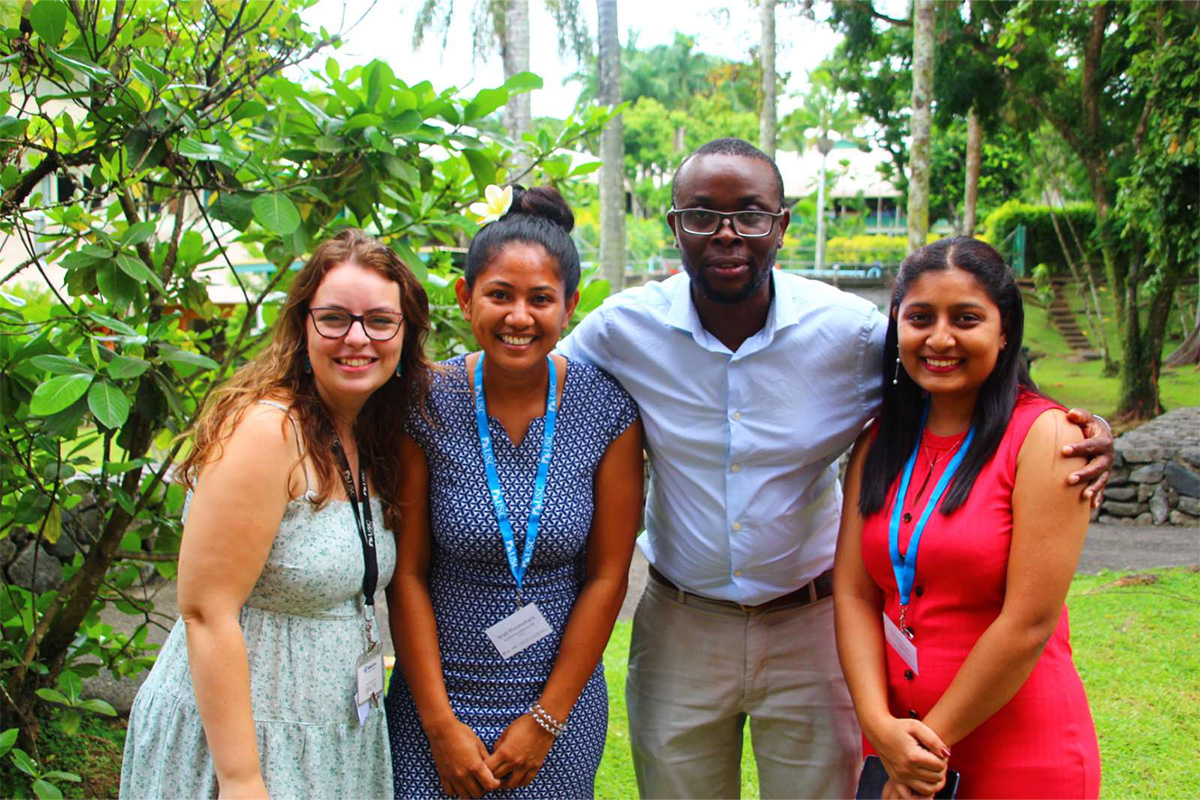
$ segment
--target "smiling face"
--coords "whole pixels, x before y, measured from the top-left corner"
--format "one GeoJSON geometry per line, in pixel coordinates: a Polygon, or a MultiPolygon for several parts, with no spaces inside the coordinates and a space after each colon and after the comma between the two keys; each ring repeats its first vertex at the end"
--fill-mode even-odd
{"type": "Polygon", "coordinates": [[[510,242],[497,251],[468,289],[465,279],[459,279],[456,290],[460,307],[490,364],[509,370],[539,369],[565,329],[578,301],[578,292],[567,298],[557,262],[541,245],[518,242],[510,242]]]}
{"type": "Polygon", "coordinates": [[[900,303],[897,315],[897,328],[899,355],[903,367],[916,384],[933,394],[954,394],[973,397],[994,369],[1005,340],[1001,312],[975,277],[966,271],[952,267],[944,270],[925,272],[914,280],[900,303]]]}
{"type": "MultiPolygon", "coordinates": [[[[343,337],[328,338],[319,334],[312,313],[306,315],[306,347],[318,393],[333,408],[362,403],[377,389],[393,377],[400,357],[406,331],[403,323],[394,337],[385,341],[373,340],[366,335],[362,323],[354,322],[343,337]]],[[[361,266],[351,261],[340,264],[328,270],[308,304],[309,309],[332,308],[367,317],[367,326],[371,327],[370,312],[401,313],[400,286],[377,270],[361,266]]]]}
{"type": "MultiPolygon", "coordinates": [[[[790,217],[786,211],[775,223],[767,236],[749,238],[738,235],[730,221],[723,221],[713,235],[692,235],[683,230],[677,215],[669,215],[668,221],[676,237],[684,267],[701,296],[718,303],[737,304],[760,293],[769,294],[768,278],[790,217]]],[[[703,208],[723,212],[750,210],[780,212],[778,181],[770,164],[762,160],[738,155],[712,153],[694,157],[687,162],[676,178],[674,202],[676,208],[703,208]]]]}

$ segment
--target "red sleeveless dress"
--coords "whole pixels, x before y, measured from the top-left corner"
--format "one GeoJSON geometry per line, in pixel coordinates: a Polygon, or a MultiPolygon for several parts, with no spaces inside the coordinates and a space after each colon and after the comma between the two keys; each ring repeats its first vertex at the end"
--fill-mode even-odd
{"type": "MultiPolygon", "coordinates": [[[[906,614],[918,651],[919,675],[914,675],[890,646],[886,646],[889,708],[894,716],[924,718],[943,694],[980,636],[999,614],[1003,603],[1013,518],[1012,499],[1018,452],[1035,418],[1058,404],[1029,392],[1022,392],[997,452],[976,478],[968,500],[949,517],[935,511],[930,517],[920,541],[914,585],[906,614]]],[[[1072,662],[1067,610],[1064,605],[1059,623],[1028,679],[1008,703],[952,748],[950,767],[962,773],[958,798],[1098,798],[1101,766],[1096,736],[1083,685],[1072,662]]],[[[899,535],[900,552],[905,552],[920,511],[962,437],[937,437],[926,431],[910,483],[899,535]],[[928,475],[928,483],[917,502],[913,501],[928,475]]],[[[885,594],[885,612],[894,621],[899,619],[899,595],[889,555],[888,529],[893,499],[864,521],[861,550],[868,572],[885,594]]],[[[887,495],[894,499],[899,476],[887,495]]]]}

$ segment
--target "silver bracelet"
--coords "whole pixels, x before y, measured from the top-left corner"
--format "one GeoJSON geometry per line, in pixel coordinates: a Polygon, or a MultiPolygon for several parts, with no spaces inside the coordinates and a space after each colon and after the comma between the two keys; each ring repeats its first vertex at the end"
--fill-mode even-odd
{"type": "Polygon", "coordinates": [[[529,713],[537,723],[556,738],[566,730],[567,724],[564,722],[560,722],[551,715],[536,701],[529,709],[529,713]]]}
{"type": "Polygon", "coordinates": [[[1099,415],[1093,414],[1094,419],[1099,420],[1108,429],[1110,436],[1113,434],[1113,430],[1111,424],[1105,419],[1099,415]]]}

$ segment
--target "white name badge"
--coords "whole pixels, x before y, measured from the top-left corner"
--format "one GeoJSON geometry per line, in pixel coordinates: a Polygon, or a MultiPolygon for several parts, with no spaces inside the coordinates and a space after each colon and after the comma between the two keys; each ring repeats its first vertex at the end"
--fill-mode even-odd
{"type": "Polygon", "coordinates": [[[381,645],[377,644],[359,657],[356,667],[356,703],[360,725],[364,724],[372,705],[378,705],[378,699],[382,696],[384,687],[384,668],[381,645]]]}
{"type": "Polygon", "coordinates": [[[919,676],[917,649],[914,643],[903,633],[899,627],[885,612],[883,616],[885,638],[887,642],[913,672],[919,676]]]}
{"type": "Polygon", "coordinates": [[[532,602],[487,629],[485,633],[505,660],[529,647],[552,633],[552,629],[536,605],[532,602]]]}

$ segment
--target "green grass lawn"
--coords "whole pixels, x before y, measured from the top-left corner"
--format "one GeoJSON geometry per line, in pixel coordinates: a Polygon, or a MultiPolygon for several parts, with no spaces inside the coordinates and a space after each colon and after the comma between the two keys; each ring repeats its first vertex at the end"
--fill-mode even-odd
{"type": "MultiPolygon", "coordinates": [[[[1113,572],[1076,576],[1068,597],[1075,662],[1086,686],[1100,744],[1103,767],[1101,797],[1193,798],[1200,783],[1200,761],[1197,757],[1200,734],[1200,572],[1189,567],[1146,571],[1137,575],[1113,572]]],[[[78,734],[66,735],[56,728],[53,713],[43,726],[42,750],[46,768],[76,772],[84,777],[82,784],[59,784],[68,797],[115,797],[124,735],[124,721],[87,717],[78,734]]],[[[637,788],[630,756],[624,690],[631,623],[618,623],[604,656],[610,696],[610,713],[606,750],[597,776],[596,793],[600,799],[637,797],[637,788]]],[[[28,783],[0,758],[0,797],[28,796],[28,783]]],[[[742,797],[758,797],[757,782],[748,733],[743,748],[742,797]]]]}
{"type": "MultiPolygon", "coordinates": [[[[1069,359],[1072,351],[1050,322],[1046,310],[1025,299],[1026,324],[1024,343],[1036,356],[1031,372],[1040,389],[1068,407],[1083,407],[1106,417],[1113,417],[1119,401],[1119,381],[1117,377],[1103,376],[1103,361],[1076,362],[1069,359]]],[[[1164,368],[1160,376],[1161,403],[1168,409],[1200,405],[1200,372],[1191,366],[1164,368]]],[[[1083,300],[1074,289],[1068,287],[1066,293],[1082,330],[1090,337],[1083,310],[1083,300]]],[[[1119,342],[1115,321],[1111,314],[1106,314],[1102,321],[1108,345],[1118,357],[1119,342]]],[[[1169,339],[1164,346],[1164,358],[1174,350],[1179,341],[1169,339]]],[[[1167,333],[1178,335],[1179,324],[1174,320],[1167,333]]],[[[1107,297],[1107,290],[1103,289],[1102,303],[1107,297]]]]}
{"type": "MultiPolygon", "coordinates": [[[[1149,571],[1159,579],[1150,585],[1120,585],[1119,579],[1131,573],[1106,573],[1076,576],[1068,597],[1075,662],[1085,684],[1097,730],[1103,766],[1101,798],[1194,798],[1200,785],[1200,629],[1200,573],[1187,568],[1149,571]]],[[[631,623],[619,622],[604,656],[611,703],[607,744],[596,783],[597,798],[629,798],[637,795],[630,756],[624,690],[631,623]]],[[[743,752],[742,797],[758,797],[757,784],[748,734],[743,752]]]]}

